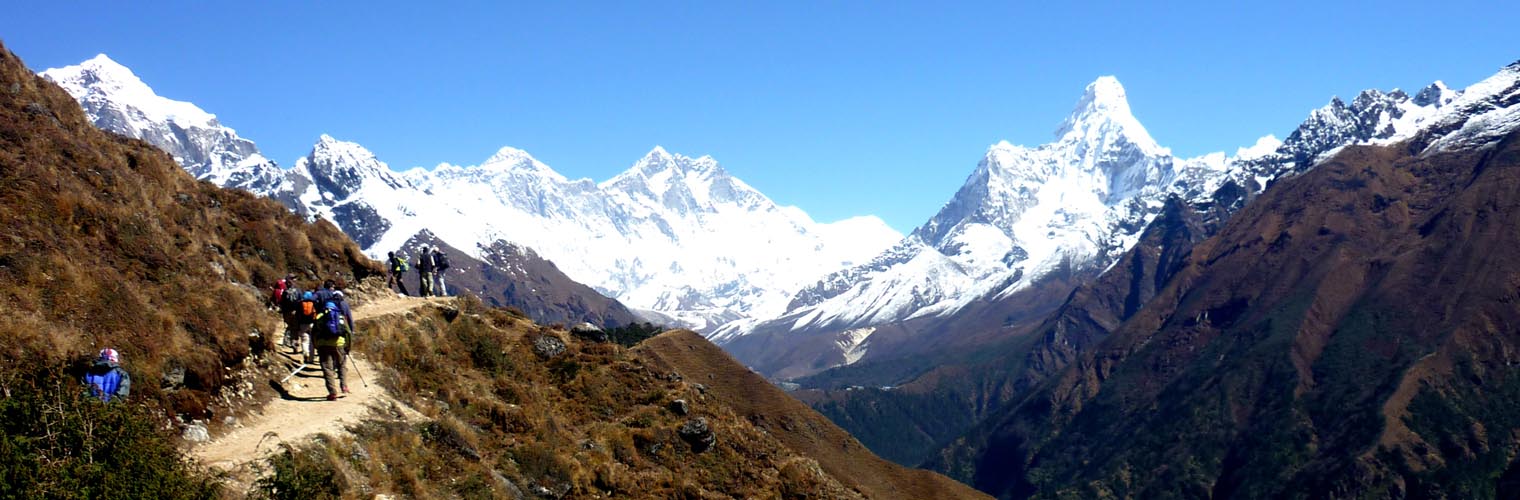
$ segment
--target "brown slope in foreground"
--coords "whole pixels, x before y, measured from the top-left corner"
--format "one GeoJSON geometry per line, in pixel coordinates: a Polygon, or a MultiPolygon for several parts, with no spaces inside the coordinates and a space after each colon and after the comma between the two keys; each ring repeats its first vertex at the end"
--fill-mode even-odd
{"type": "MultiPolygon", "coordinates": [[[[948,448],[934,465],[1002,497],[1425,498],[1515,498],[1520,471],[1520,307],[1516,307],[1520,273],[1520,134],[1503,120],[1446,123],[1406,143],[1384,147],[1350,147],[1301,176],[1280,182],[1230,220],[1218,235],[1195,246],[1172,281],[1100,345],[1084,353],[1030,396],[948,448]],[[1453,132],[1468,134],[1451,149],[1429,151],[1425,146],[1453,132]],[[1487,126],[1501,132],[1472,135],[1487,126]]],[[[1515,78],[1470,111],[1479,113],[1520,105],[1520,78],[1515,78]]]]}
{"type": "Polygon", "coordinates": [[[196,181],[164,153],[145,142],[105,133],[91,125],[75,101],[62,90],[34,73],[0,45],[0,223],[6,228],[0,243],[0,366],[5,375],[40,372],[91,358],[94,351],[107,346],[119,349],[134,380],[133,399],[160,403],[171,412],[204,417],[216,394],[230,379],[228,370],[262,347],[279,323],[274,313],[264,313],[263,290],[287,272],[298,272],[311,283],[323,276],[364,277],[381,269],[330,223],[310,224],[275,202],[196,181]]]}
{"type": "Polygon", "coordinates": [[[721,349],[694,332],[679,330],[662,334],[646,341],[634,349],[636,353],[651,360],[655,365],[677,373],[686,379],[707,386],[706,394],[729,406],[750,422],[780,439],[786,446],[817,461],[829,475],[872,498],[928,499],[933,498],[984,498],[983,494],[950,479],[931,472],[903,467],[879,458],[846,432],[799,401],[792,398],[729,356],[721,349]]]}

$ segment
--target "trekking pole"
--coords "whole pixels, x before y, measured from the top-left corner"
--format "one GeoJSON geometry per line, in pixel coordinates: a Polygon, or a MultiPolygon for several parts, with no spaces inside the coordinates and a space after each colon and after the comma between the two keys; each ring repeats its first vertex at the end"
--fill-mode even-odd
{"type": "Polygon", "coordinates": [[[279,384],[283,385],[287,380],[294,376],[298,373],[305,369],[307,365],[305,363],[301,363],[297,368],[288,375],[280,380],[279,384]]]}
{"type": "Polygon", "coordinates": [[[353,354],[344,353],[344,357],[347,357],[348,361],[348,365],[353,366],[354,370],[354,374],[359,375],[359,383],[365,384],[365,389],[369,389],[369,385],[368,381],[365,381],[365,372],[359,371],[359,365],[354,365],[354,358],[353,354]]]}

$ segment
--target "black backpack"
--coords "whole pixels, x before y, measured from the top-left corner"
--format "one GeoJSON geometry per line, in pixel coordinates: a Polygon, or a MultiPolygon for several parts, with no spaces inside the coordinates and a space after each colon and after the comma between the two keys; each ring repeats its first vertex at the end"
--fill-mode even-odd
{"type": "Polygon", "coordinates": [[[301,300],[302,294],[302,290],[294,284],[288,284],[282,293],[280,299],[280,306],[288,310],[296,308],[301,300]]]}
{"type": "Polygon", "coordinates": [[[449,268],[450,264],[446,253],[438,252],[433,254],[435,262],[435,270],[440,272],[449,268]]]}

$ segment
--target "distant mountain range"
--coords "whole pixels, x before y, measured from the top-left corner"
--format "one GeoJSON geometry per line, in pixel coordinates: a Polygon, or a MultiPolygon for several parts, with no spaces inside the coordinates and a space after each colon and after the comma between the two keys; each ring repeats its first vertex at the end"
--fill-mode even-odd
{"type": "Polygon", "coordinates": [[[1090,84],[1070,115],[1057,128],[1055,142],[1031,148],[1002,143],[992,146],[961,188],[939,212],[902,241],[865,264],[830,275],[800,292],[781,317],[729,323],[715,332],[712,339],[764,373],[786,380],[860,362],[883,361],[963,343],[973,330],[1041,319],[1075,288],[1114,264],[1173,196],[1195,205],[1222,204],[1226,214],[1278,177],[1302,172],[1320,155],[1348,144],[1395,141],[1415,132],[1458,94],[1437,81],[1413,98],[1402,92],[1365,91],[1349,105],[1337,99],[1316,112],[1283,142],[1269,135],[1229,157],[1221,153],[1186,160],[1156,144],[1130,110],[1124,89],[1115,78],[1103,77],[1090,84]]]}
{"type": "Polygon", "coordinates": [[[817,223],[796,207],[782,207],[727,172],[711,157],[690,158],[656,147],[626,171],[603,183],[565,178],[524,151],[505,147],[476,167],[447,165],[398,173],[361,146],[322,135],[309,154],[287,170],[262,157],[250,143],[194,105],[159,97],[125,67],[102,55],[78,65],[42,71],[42,75],[69,90],[99,127],[159,145],[199,178],[280,200],[298,212],[331,220],[377,259],[425,231],[473,258],[484,261],[500,244],[527,249],[555,263],[567,276],[667,323],[707,329],[740,318],[781,313],[794,291],[815,277],[859,263],[901,237],[875,217],[860,217],[827,224],[817,223]]]}

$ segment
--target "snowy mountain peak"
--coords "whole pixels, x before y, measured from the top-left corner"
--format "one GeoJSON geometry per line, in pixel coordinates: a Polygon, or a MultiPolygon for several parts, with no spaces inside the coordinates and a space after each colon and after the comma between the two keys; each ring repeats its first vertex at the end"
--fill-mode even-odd
{"type": "Polygon", "coordinates": [[[1123,85],[1113,76],[1103,76],[1086,86],[1083,96],[1078,102],[1071,113],[1056,130],[1057,143],[1070,143],[1085,144],[1102,150],[1128,142],[1147,154],[1159,155],[1169,153],[1153,140],[1147,131],[1133,115],[1123,85]]]}
{"type": "Polygon", "coordinates": [[[1414,103],[1419,106],[1442,105],[1454,97],[1452,90],[1442,81],[1438,80],[1420,91],[1415,97],[1414,103]]]}
{"type": "Polygon", "coordinates": [[[87,106],[91,100],[98,106],[107,100],[124,103],[132,107],[136,112],[135,121],[143,123],[160,122],[175,122],[183,126],[218,126],[213,115],[202,110],[191,103],[172,100],[159,96],[131,70],[102,53],[77,65],[46,69],[41,75],[59,85],[87,106]]]}
{"type": "Polygon", "coordinates": [[[523,150],[509,146],[503,146],[498,151],[485,161],[482,165],[502,164],[521,165],[531,165],[538,162],[527,152],[523,150]]]}
{"type": "Polygon", "coordinates": [[[646,175],[652,175],[667,171],[673,171],[678,175],[694,172],[723,171],[716,161],[709,156],[694,158],[679,154],[669,152],[662,147],[657,145],[637,162],[632,169],[646,175]]]}
{"type": "Polygon", "coordinates": [[[311,155],[312,159],[331,164],[356,165],[362,164],[366,165],[377,164],[384,166],[371,151],[356,143],[338,140],[327,134],[322,134],[314,145],[311,155]]]}

